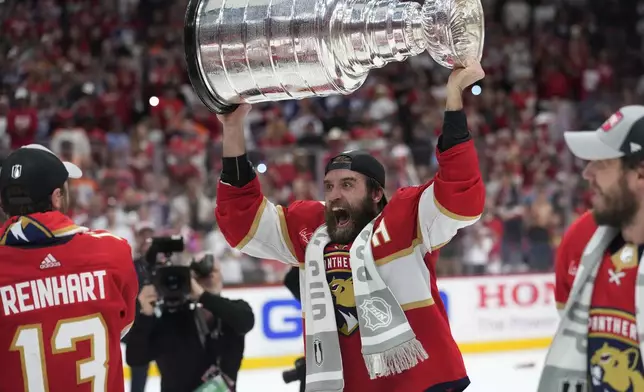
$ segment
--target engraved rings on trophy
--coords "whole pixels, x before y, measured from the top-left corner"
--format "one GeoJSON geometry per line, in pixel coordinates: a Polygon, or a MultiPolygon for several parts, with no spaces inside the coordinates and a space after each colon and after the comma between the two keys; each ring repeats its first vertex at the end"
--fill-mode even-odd
{"type": "Polygon", "coordinates": [[[480,59],[483,45],[483,16],[480,0],[437,0],[420,5],[412,1],[384,0],[190,0],[185,19],[185,51],[190,79],[198,95],[210,110],[220,113],[232,112],[241,102],[253,103],[352,93],[364,83],[370,70],[394,61],[399,62],[428,50],[435,61],[446,67],[464,64],[471,58],[480,59]]]}

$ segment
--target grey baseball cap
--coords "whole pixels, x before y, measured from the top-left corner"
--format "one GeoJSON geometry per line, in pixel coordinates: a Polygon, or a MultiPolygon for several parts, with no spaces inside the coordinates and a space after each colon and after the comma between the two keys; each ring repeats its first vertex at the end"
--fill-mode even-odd
{"type": "Polygon", "coordinates": [[[611,116],[595,131],[573,131],[564,133],[565,140],[572,153],[578,158],[591,161],[620,158],[626,156],[641,155],[644,160],[644,106],[638,105],[632,105],[621,108],[611,116]]]}

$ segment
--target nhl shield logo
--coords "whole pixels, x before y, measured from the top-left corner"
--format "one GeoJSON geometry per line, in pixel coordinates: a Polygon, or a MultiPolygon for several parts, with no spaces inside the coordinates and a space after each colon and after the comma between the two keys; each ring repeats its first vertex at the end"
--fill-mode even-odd
{"type": "Polygon", "coordinates": [[[315,362],[317,366],[322,366],[323,360],[324,360],[323,355],[322,345],[320,340],[319,339],[315,339],[313,343],[314,352],[314,356],[315,362]]]}
{"type": "Polygon", "coordinates": [[[16,179],[20,177],[22,173],[22,165],[18,164],[14,165],[13,164],[11,171],[11,177],[14,179],[16,179]]]}
{"type": "Polygon", "coordinates": [[[373,331],[382,328],[388,327],[392,321],[392,317],[391,306],[385,302],[381,297],[373,297],[362,302],[359,307],[361,315],[365,321],[365,326],[373,331]]]}

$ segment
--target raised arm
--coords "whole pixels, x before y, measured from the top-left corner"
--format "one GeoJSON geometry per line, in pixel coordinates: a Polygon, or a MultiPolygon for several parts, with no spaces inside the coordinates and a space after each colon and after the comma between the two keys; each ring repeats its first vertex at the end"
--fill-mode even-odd
{"type": "Polygon", "coordinates": [[[292,238],[298,238],[293,221],[300,222],[307,215],[306,219],[323,218],[323,209],[321,204],[312,206],[316,202],[297,202],[286,208],[275,205],[264,197],[254,170],[247,157],[246,152],[243,126],[245,117],[251,106],[244,104],[231,114],[218,116],[223,125],[223,169],[217,191],[216,219],[222,233],[230,245],[249,255],[260,258],[270,258],[294,265],[298,264],[296,249],[292,238]]]}
{"type": "Polygon", "coordinates": [[[439,169],[435,177],[426,185],[420,198],[418,218],[423,241],[426,247],[433,251],[438,249],[450,241],[459,229],[475,223],[483,212],[485,200],[485,187],[482,181],[477,153],[469,131],[463,107],[462,94],[467,87],[485,76],[480,64],[476,63],[464,69],[455,69],[448,80],[446,105],[443,128],[438,141],[437,154],[439,169]]]}

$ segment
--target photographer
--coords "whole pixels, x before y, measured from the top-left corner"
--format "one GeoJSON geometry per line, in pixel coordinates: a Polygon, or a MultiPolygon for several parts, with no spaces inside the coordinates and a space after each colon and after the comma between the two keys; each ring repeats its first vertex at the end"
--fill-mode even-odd
{"type": "MultiPolygon", "coordinates": [[[[139,294],[146,281],[146,272],[145,268],[146,266],[145,255],[149,249],[154,232],[154,225],[150,222],[145,221],[135,224],[136,258],[134,261],[139,281],[139,294]]],[[[130,392],[144,392],[147,381],[149,366],[149,362],[139,366],[131,367],[130,392]]],[[[137,301],[137,315],[140,311],[140,306],[137,301]]],[[[127,336],[122,341],[127,344],[127,336]]]]}
{"type": "Polygon", "coordinates": [[[235,385],[244,350],[244,335],[252,329],[254,324],[254,316],[249,304],[240,300],[231,300],[221,297],[222,279],[218,262],[209,254],[187,267],[177,266],[163,266],[155,268],[153,283],[143,286],[138,298],[141,309],[130,332],[126,353],[127,364],[131,366],[141,366],[152,360],[156,361],[161,374],[161,392],[180,392],[193,391],[203,385],[211,383],[216,378],[231,391],[235,391],[235,385]],[[169,297],[169,293],[182,293],[186,293],[185,298],[180,295],[169,297]]]}
{"type": "MultiPolygon", "coordinates": [[[[294,368],[283,372],[283,379],[286,384],[297,381],[300,381],[300,392],[305,392],[306,362],[304,356],[295,361],[294,368]]],[[[299,277],[300,271],[299,265],[291,268],[284,278],[284,284],[286,287],[298,301],[301,301],[300,292],[300,281],[299,277]]]]}

